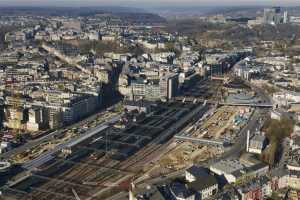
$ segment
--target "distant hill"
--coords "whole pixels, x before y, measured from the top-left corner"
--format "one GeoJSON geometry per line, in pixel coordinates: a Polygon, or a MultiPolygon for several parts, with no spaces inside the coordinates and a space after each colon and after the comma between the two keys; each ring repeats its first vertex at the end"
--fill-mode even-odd
{"type": "Polygon", "coordinates": [[[94,7],[50,7],[52,6],[46,7],[14,7],[1,7],[0,5],[0,15],[23,15],[21,14],[36,15],[44,16],[51,15],[57,15],[57,16],[61,15],[72,16],[85,15],[97,13],[131,13],[129,12],[136,13],[141,13],[146,12],[145,10],[137,8],[125,7],[112,6],[94,7]]]}
{"type": "Polygon", "coordinates": [[[121,7],[105,6],[103,7],[73,7],[75,8],[69,7],[0,7],[0,16],[13,15],[22,15],[45,16],[71,16],[69,17],[84,16],[82,17],[92,16],[98,14],[111,14],[127,22],[131,22],[140,23],[144,22],[151,23],[164,23],[165,19],[156,14],[151,13],[142,9],[137,8],[125,7],[121,7]]]}
{"type": "MultiPolygon", "coordinates": [[[[212,11],[205,13],[209,15],[222,14],[226,16],[235,17],[255,17],[258,15],[262,15],[264,8],[269,8],[272,6],[238,6],[234,7],[227,7],[211,10],[212,11]]],[[[291,15],[300,16],[300,6],[296,6],[294,7],[282,7],[283,10],[287,10],[291,15]]]]}
{"type": "MultiPolygon", "coordinates": [[[[178,18],[182,17],[183,18],[193,17],[196,18],[200,16],[205,16],[223,14],[224,16],[233,17],[233,18],[238,17],[254,18],[258,16],[258,15],[262,15],[264,8],[269,8],[272,6],[261,6],[263,5],[257,6],[216,6],[212,7],[206,6],[171,6],[173,5],[166,7],[156,7],[146,9],[154,13],[157,13],[162,16],[170,18],[174,17],[178,18]]],[[[300,7],[294,6],[296,7],[283,7],[283,9],[288,11],[291,15],[300,16],[300,7]]]]}

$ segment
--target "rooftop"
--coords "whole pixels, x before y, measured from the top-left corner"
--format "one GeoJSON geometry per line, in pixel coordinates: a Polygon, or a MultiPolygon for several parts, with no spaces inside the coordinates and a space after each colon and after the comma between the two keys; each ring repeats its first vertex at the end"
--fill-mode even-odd
{"type": "Polygon", "coordinates": [[[239,160],[223,160],[219,162],[212,165],[211,164],[211,168],[214,168],[224,172],[225,173],[229,174],[234,172],[238,170],[244,169],[246,166],[238,161],[239,160]]]}
{"type": "Polygon", "coordinates": [[[204,178],[208,176],[209,174],[208,175],[208,170],[202,167],[200,167],[193,165],[193,166],[187,169],[186,171],[193,175],[194,176],[198,178],[204,178]]]}
{"type": "Polygon", "coordinates": [[[255,136],[251,138],[251,141],[260,142],[264,142],[266,138],[264,135],[257,135],[259,134],[255,135],[255,136]]]}
{"type": "Polygon", "coordinates": [[[193,195],[193,192],[187,188],[185,184],[184,184],[180,182],[177,181],[170,183],[170,189],[175,196],[181,198],[185,199],[193,195]]]}
{"type": "Polygon", "coordinates": [[[268,177],[264,176],[262,176],[256,179],[253,179],[250,181],[244,184],[239,186],[238,189],[240,191],[244,193],[246,193],[257,188],[259,188],[266,184],[266,183],[270,181],[268,177]]]}
{"type": "Polygon", "coordinates": [[[205,190],[205,189],[213,186],[217,184],[218,184],[216,179],[215,177],[211,175],[207,175],[207,176],[190,183],[188,183],[188,188],[189,188],[195,191],[200,191],[205,190]]]}

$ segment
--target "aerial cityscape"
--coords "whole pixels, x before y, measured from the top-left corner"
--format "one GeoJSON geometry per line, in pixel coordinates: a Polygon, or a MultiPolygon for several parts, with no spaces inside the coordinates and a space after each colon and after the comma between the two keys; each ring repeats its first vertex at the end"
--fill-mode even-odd
{"type": "Polygon", "coordinates": [[[262,1],[212,1],[174,0],[151,1],[91,0],[87,1],[69,0],[56,1],[22,0],[0,0],[0,200],[266,200],[300,200],[300,2],[268,0],[262,1]]]}

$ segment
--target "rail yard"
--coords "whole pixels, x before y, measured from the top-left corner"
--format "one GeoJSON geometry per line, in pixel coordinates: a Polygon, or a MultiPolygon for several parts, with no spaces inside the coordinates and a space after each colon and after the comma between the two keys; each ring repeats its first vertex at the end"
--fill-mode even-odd
{"type": "Polygon", "coordinates": [[[225,144],[233,142],[239,131],[247,122],[253,112],[251,108],[242,106],[238,107],[224,106],[213,103],[220,100],[214,96],[216,90],[224,98],[224,87],[221,81],[216,81],[203,84],[201,79],[196,85],[182,94],[181,98],[174,101],[164,102],[152,102],[148,111],[140,112],[143,105],[138,105],[132,110],[122,109],[124,112],[117,112],[110,108],[92,120],[78,126],[63,130],[60,134],[54,134],[52,138],[38,145],[33,147],[24,154],[18,154],[13,157],[12,161],[21,165],[24,170],[22,174],[15,178],[2,188],[2,193],[14,199],[58,199],[73,199],[77,194],[80,199],[94,200],[107,198],[117,194],[127,192],[132,182],[142,182],[149,179],[168,175],[185,168],[194,163],[220,156],[226,149],[225,144]]]}
{"type": "Polygon", "coordinates": [[[126,113],[114,118],[115,120],[102,123],[93,128],[89,129],[84,133],[63,143],[58,145],[54,148],[46,151],[36,158],[23,164],[23,167],[27,169],[24,173],[24,177],[21,178],[3,188],[2,192],[8,195],[21,199],[74,199],[74,190],[80,198],[89,199],[104,199],[112,193],[128,189],[130,183],[136,175],[143,173],[143,167],[154,159],[159,155],[160,147],[166,144],[170,138],[188,124],[192,119],[201,117],[209,108],[209,106],[190,103],[174,102],[160,103],[153,107],[152,111],[145,116],[129,121],[123,117],[131,113],[126,113]]]}

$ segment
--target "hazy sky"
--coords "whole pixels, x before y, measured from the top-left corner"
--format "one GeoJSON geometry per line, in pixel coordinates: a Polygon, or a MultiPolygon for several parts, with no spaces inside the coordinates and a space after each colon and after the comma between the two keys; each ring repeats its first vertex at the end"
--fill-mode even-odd
{"type": "Polygon", "coordinates": [[[45,6],[49,5],[54,6],[71,6],[69,7],[76,6],[129,6],[138,7],[155,6],[159,6],[161,5],[166,6],[170,5],[171,6],[222,6],[226,5],[230,6],[234,5],[238,6],[239,5],[279,5],[283,6],[300,5],[300,0],[0,0],[0,5],[13,6],[45,6]]]}

